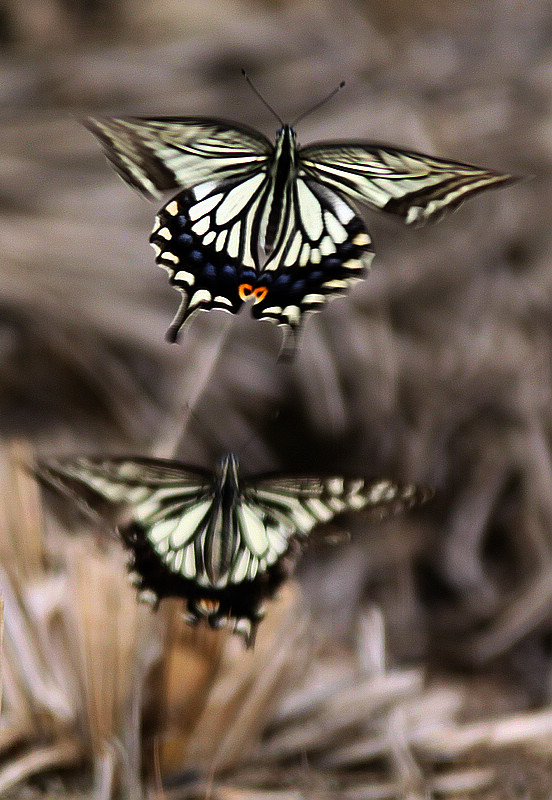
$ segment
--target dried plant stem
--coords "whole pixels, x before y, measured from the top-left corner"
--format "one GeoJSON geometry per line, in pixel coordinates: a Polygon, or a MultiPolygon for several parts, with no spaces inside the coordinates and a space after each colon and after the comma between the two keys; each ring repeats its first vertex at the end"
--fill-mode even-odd
{"type": "Polygon", "coordinates": [[[538,712],[505,716],[498,719],[481,721],[448,728],[441,727],[438,733],[428,735],[416,744],[419,749],[436,759],[452,759],[460,757],[477,746],[502,747],[517,745],[526,745],[539,740],[549,740],[552,735],[552,710],[547,708],[538,712]]]}
{"type": "Polygon", "coordinates": [[[4,622],[4,608],[3,599],[0,595],[0,714],[2,707],[2,700],[3,678],[3,644],[4,622]]]}
{"type": "Polygon", "coordinates": [[[53,745],[34,749],[22,756],[13,760],[0,771],[0,794],[3,794],[15,785],[29,777],[42,771],[58,768],[74,764],[81,755],[81,745],[77,739],[67,739],[57,742],[53,745]]]}
{"type": "Polygon", "coordinates": [[[224,656],[226,660],[221,664],[219,677],[205,701],[203,713],[197,725],[186,756],[186,765],[191,768],[201,766],[214,774],[235,765],[249,751],[265,724],[282,687],[293,683],[308,647],[305,643],[308,621],[299,609],[297,592],[293,584],[288,584],[271,607],[263,623],[264,627],[253,649],[243,653],[241,642],[227,639],[224,656]]]}
{"type": "Polygon", "coordinates": [[[10,643],[9,652],[16,667],[14,671],[23,682],[27,698],[32,700],[31,706],[45,711],[64,723],[74,719],[75,711],[63,688],[58,685],[45,664],[42,652],[34,631],[19,602],[15,591],[7,573],[0,566],[0,587],[5,609],[6,633],[10,643]]]}
{"type": "Polygon", "coordinates": [[[117,758],[113,747],[104,747],[102,753],[96,755],[94,766],[94,800],[109,800],[113,797],[115,784],[115,774],[117,758]]]}
{"type": "Polygon", "coordinates": [[[263,655],[265,663],[257,666],[257,679],[253,690],[245,694],[240,708],[221,743],[211,766],[213,773],[231,767],[244,757],[251,748],[254,733],[260,734],[277,697],[284,686],[288,683],[293,672],[294,654],[297,658],[297,640],[306,633],[307,620],[302,618],[294,636],[284,641],[278,637],[270,649],[263,655]]]}
{"type": "Polygon", "coordinates": [[[215,315],[214,327],[209,338],[205,337],[200,346],[196,347],[191,341],[186,351],[187,361],[186,369],[178,386],[175,393],[178,398],[185,398],[184,427],[180,427],[178,417],[170,419],[166,426],[164,431],[160,433],[154,453],[156,457],[172,458],[180,442],[184,439],[189,420],[200,400],[215,370],[233,326],[226,319],[222,320],[215,315]]]}
{"type": "Polygon", "coordinates": [[[487,631],[472,638],[470,655],[475,664],[483,664],[505,652],[523,637],[527,631],[549,617],[552,600],[552,565],[548,564],[543,566],[540,572],[534,576],[524,591],[516,598],[512,600],[501,616],[497,617],[487,631]]]}
{"type": "Polygon", "coordinates": [[[364,722],[370,715],[379,713],[408,697],[412,697],[422,689],[424,680],[423,673],[415,668],[410,670],[390,671],[384,674],[360,680],[340,691],[334,691],[315,708],[311,709],[311,713],[317,712],[316,719],[300,720],[274,735],[259,751],[258,757],[263,760],[267,758],[280,759],[293,756],[297,752],[319,750],[340,740],[345,732],[364,722]]]}

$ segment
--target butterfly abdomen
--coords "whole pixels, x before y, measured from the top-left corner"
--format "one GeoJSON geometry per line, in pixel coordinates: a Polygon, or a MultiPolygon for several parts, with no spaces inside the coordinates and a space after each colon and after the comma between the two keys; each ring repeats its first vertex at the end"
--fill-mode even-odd
{"type": "Polygon", "coordinates": [[[205,573],[212,586],[226,585],[229,579],[233,563],[239,550],[240,543],[234,533],[237,529],[233,517],[233,512],[238,499],[239,492],[237,468],[237,460],[232,456],[228,455],[219,462],[216,473],[216,480],[213,488],[214,494],[214,500],[205,539],[205,546],[202,553],[205,573]]]}

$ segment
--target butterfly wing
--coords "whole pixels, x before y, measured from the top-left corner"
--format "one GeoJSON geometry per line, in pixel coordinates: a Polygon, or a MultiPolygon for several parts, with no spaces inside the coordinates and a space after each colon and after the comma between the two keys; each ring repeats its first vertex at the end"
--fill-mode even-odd
{"type": "Polygon", "coordinates": [[[269,254],[264,251],[260,233],[267,228],[272,187],[269,176],[259,173],[240,181],[233,181],[221,186],[201,185],[176,196],[159,212],[150,240],[156,254],[156,262],[168,271],[170,283],[183,294],[182,302],[167,334],[169,341],[175,341],[179,330],[189,316],[199,309],[218,309],[237,314],[245,300],[253,299],[252,313],[255,317],[293,328],[299,327],[303,313],[320,311],[327,298],[341,294],[365,274],[373,257],[370,237],[363,221],[349,204],[328,188],[302,177],[291,181],[282,198],[280,213],[283,221],[280,234],[269,254]]]}
{"type": "Polygon", "coordinates": [[[94,514],[98,509],[101,515],[107,515],[114,525],[123,525],[130,521],[143,525],[154,526],[169,516],[186,512],[209,494],[213,479],[210,473],[196,469],[189,470],[174,462],[143,458],[110,458],[68,457],[39,461],[35,471],[38,478],[44,483],[71,497],[83,511],[94,514]]]}
{"type": "Polygon", "coordinates": [[[214,186],[201,184],[194,189],[183,191],[163,207],[156,218],[150,241],[155,252],[156,262],[168,272],[170,284],[182,293],[181,305],[167,333],[167,340],[175,342],[181,326],[194,311],[217,309],[237,314],[245,299],[243,286],[253,286],[257,279],[257,268],[253,254],[257,257],[258,222],[257,215],[266,190],[267,178],[262,172],[244,179],[214,186]]]}
{"type": "MultiPolygon", "coordinates": [[[[231,618],[237,631],[250,643],[261,614],[260,608],[264,599],[270,597],[287,575],[286,566],[280,561],[290,547],[291,529],[288,538],[265,531],[265,511],[238,493],[221,491],[214,474],[184,467],[177,463],[152,459],[75,457],[52,459],[38,463],[34,472],[42,482],[69,496],[84,510],[116,526],[124,543],[131,555],[129,566],[135,585],[143,597],[157,602],[166,596],[186,599],[191,622],[206,616],[213,628],[223,625],[231,618]]],[[[235,465],[235,460],[228,456],[225,463],[235,465]]]]}
{"type": "Polygon", "coordinates": [[[221,182],[228,178],[244,178],[265,168],[273,148],[267,137],[247,127],[210,118],[102,118],[88,117],[83,123],[99,140],[109,161],[124,180],[149,198],[156,198],[168,190],[194,186],[205,181],[221,182]]]}
{"type": "MultiPolygon", "coordinates": [[[[189,470],[173,462],[149,459],[75,457],[55,459],[39,462],[35,472],[42,482],[68,495],[85,511],[91,510],[117,527],[125,543],[135,553],[150,554],[146,560],[155,575],[154,563],[156,559],[169,570],[177,571],[193,581],[197,576],[197,566],[195,562],[195,546],[212,512],[213,498],[213,477],[210,473],[197,470],[189,470]]],[[[153,589],[148,572],[137,567],[142,577],[141,588],[153,589]]],[[[157,591],[159,597],[167,596],[167,591],[157,591]]]]}
{"type": "Polygon", "coordinates": [[[281,537],[294,535],[305,537],[319,524],[328,522],[338,514],[368,508],[391,512],[409,508],[427,501],[432,495],[431,490],[409,484],[401,485],[386,479],[373,480],[351,479],[341,477],[319,478],[308,477],[298,478],[279,478],[270,477],[250,482],[246,494],[248,502],[254,502],[264,509],[267,516],[267,531],[272,524],[281,537]]]}
{"type": "Polygon", "coordinates": [[[328,186],[376,209],[399,215],[409,224],[421,225],[438,219],[446,212],[456,208],[472,195],[484,190],[511,183],[519,179],[511,175],[500,173],[459,162],[449,161],[415,152],[381,145],[343,142],[313,144],[301,149],[299,153],[301,164],[306,174],[328,186]]]}
{"type": "Polygon", "coordinates": [[[332,190],[300,174],[291,186],[292,199],[289,205],[288,224],[257,282],[257,292],[267,289],[257,299],[252,309],[253,317],[266,320],[295,330],[300,326],[304,314],[321,311],[325,302],[348,291],[351,286],[362,279],[368,271],[374,255],[371,238],[364,222],[352,206],[332,190]]]}

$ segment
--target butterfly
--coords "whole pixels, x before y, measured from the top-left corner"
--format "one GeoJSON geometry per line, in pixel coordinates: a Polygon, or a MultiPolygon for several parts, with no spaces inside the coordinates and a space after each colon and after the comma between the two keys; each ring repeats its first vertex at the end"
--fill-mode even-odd
{"type": "Polygon", "coordinates": [[[515,182],[515,176],[380,144],[357,142],[324,142],[298,147],[294,127],[282,122],[274,146],[263,134],[243,125],[204,117],[88,118],[83,123],[98,137],[110,162],[125,181],[151,199],[178,188],[179,192],[159,212],[150,238],[157,264],[167,270],[170,283],[183,294],[181,303],[166,335],[174,343],[184,322],[196,311],[217,309],[236,314],[245,301],[252,300],[252,316],[275,323],[292,332],[299,328],[304,314],[321,310],[326,300],[344,293],[367,274],[374,253],[369,231],[353,204],[356,200],[374,210],[396,214],[408,224],[420,225],[437,219],[477,192],[515,182]]]}
{"type": "Polygon", "coordinates": [[[237,457],[229,453],[220,460],[214,472],[188,467],[178,462],[144,458],[108,458],[72,457],[39,461],[34,471],[41,482],[72,497],[84,510],[94,510],[116,527],[130,555],[129,572],[142,598],[157,603],[165,597],[185,598],[190,623],[205,618],[214,629],[229,625],[251,645],[258,624],[263,615],[263,604],[289,575],[309,534],[315,527],[348,510],[371,508],[394,510],[409,508],[431,497],[430,490],[381,480],[263,475],[245,479],[240,476],[237,457]]]}

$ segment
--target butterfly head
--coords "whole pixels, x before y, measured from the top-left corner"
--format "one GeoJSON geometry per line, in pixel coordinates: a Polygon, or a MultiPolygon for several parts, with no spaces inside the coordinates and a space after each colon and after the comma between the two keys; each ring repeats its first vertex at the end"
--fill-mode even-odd
{"type": "Polygon", "coordinates": [[[283,140],[295,143],[297,136],[296,131],[294,127],[288,124],[283,124],[277,129],[276,137],[278,141],[283,140]]]}
{"type": "Polygon", "coordinates": [[[237,457],[231,453],[227,453],[218,460],[215,472],[217,485],[222,489],[230,490],[232,492],[237,492],[239,484],[239,479],[238,475],[239,463],[237,457]]]}

